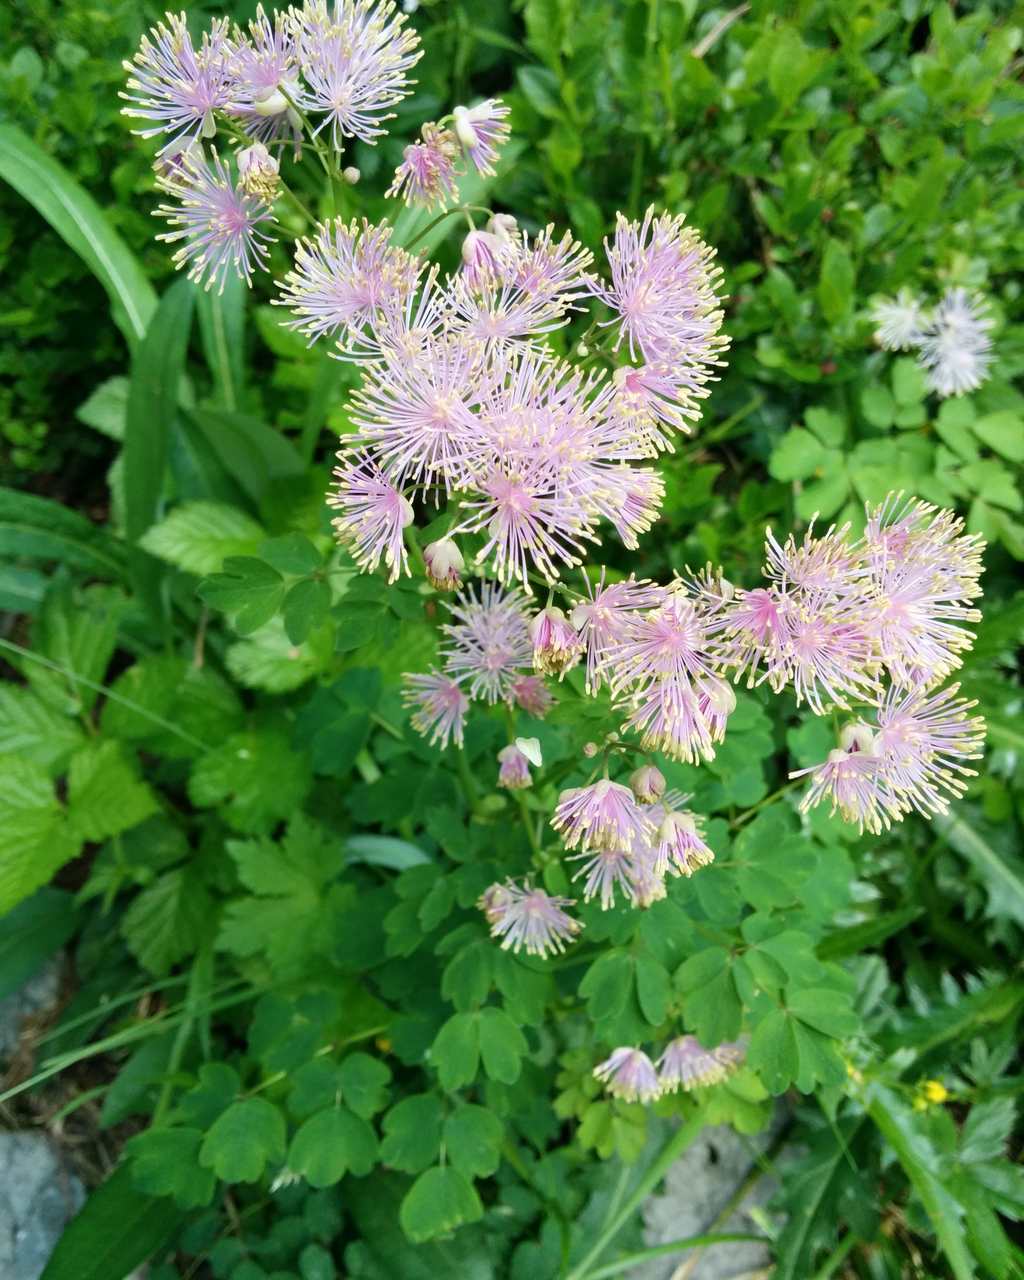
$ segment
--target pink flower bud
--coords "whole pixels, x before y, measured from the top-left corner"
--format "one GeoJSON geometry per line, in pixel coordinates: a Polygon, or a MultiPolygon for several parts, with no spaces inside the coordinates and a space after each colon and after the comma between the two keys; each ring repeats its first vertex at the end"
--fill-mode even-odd
{"type": "Polygon", "coordinates": [[[451,590],[459,588],[462,583],[461,575],[465,567],[464,557],[455,542],[447,538],[443,538],[428,545],[423,552],[425,571],[429,582],[438,590],[451,590]]]}
{"type": "Polygon", "coordinates": [[[562,610],[549,605],[534,617],[530,625],[530,633],[533,646],[534,667],[544,674],[556,675],[560,678],[579,661],[582,651],[582,645],[578,634],[562,610]]]}
{"type": "Polygon", "coordinates": [[[638,769],[630,776],[630,785],[638,801],[643,803],[652,804],[659,800],[665,792],[666,781],[662,773],[654,766],[648,765],[638,769]]]}
{"type": "Polygon", "coordinates": [[[510,744],[498,752],[499,770],[498,785],[507,789],[516,790],[529,787],[532,781],[529,770],[529,759],[515,744],[510,744]]]}

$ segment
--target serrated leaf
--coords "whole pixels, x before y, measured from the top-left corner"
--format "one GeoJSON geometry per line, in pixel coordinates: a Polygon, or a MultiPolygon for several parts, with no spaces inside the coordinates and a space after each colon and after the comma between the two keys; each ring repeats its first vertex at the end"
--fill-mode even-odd
{"type": "Polygon", "coordinates": [[[241,685],[271,693],[286,693],[298,688],[316,676],[330,660],[329,646],[312,644],[317,637],[311,637],[301,645],[294,644],[287,635],[282,618],[273,618],[248,638],[231,645],[226,654],[226,665],[231,676],[241,685]]]}
{"type": "Polygon", "coordinates": [[[77,854],[81,845],[81,838],[68,822],[65,811],[56,798],[49,776],[43,768],[12,756],[0,757],[0,916],[50,879],[54,872],[77,854]]]}
{"type": "Polygon", "coordinates": [[[139,893],[122,917],[120,929],[128,947],[145,970],[157,976],[165,976],[175,964],[194,953],[208,933],[213,917],[213,902],[197,872],[185,867],[163,873],[139,893]]]}
{"type": "Polygon", "coordinates": [[[151,1196],[171,1196],[179,1207],[186,1209],[206,1206],[212,1199],[216,1183],[213,1173],[199,1166],[199,1148],[204,1135],[198,1128],[183,1127],[179,1128],[155,1128],[136,1135],[126,1144],[125,1151],[130,1160],[133,1182],[137,1189],[151,1196]]]}
{"type": "Polygon", "coordinates": [[[769,1092],[776,1095],[785,1091],[796,1078],[800,1069],[799,1049],[793,1022],[782,1010],[773,1010],[755,1027],[747,1052],[747,1063],[757,1074],[769,1092]]]}
{"type": "Polygon", "coordinates": [[[71,759],[68,778],[68,817],[72,828],[82,840],[98,841],[125,831],[157,812],[159,808],[156,797],[150,787],[138,778],[134,764],[128,760],[118,742],[106,741],[83,748],[71,759]]]}
{"type": "Polygon", "coordinates": [[[312,1187],[322,1188],[333,1185],[349,1172],[362,1177],[371,1172],[377,1156],[377,1140],[371,1127],[362,1119],[343,1107],[336,1106],[315,1114],[303,1123],[292,1140],[288,1155],[288,1166],[294,1172],[302,1174],[312,1187]]]}
{"type": "Polygon", "coordinates": [[[262,1176],[268,1162],[277,1162],[284,1159],[286,1147],[286,1131],[284,1118],[279,1109],[263,1098],[253,1097],[232,1103],[215,1121],[204,1138],[199,1155],[200,1164],[214,1171],[219,1179],[226,1182],[256,1182],[262,1176]]]}
{"type": "Polygon", "coordinates": [[[13,754],[51,771],[57,772],[72,753],[82,744],[84,737],[81,727],[73,720],[45,702],[32,689],[6,684],[0,686],[0,755],[13,754]]]}
{"type": "Polygon", "coordinates": [[[503,1123],[494,1113],[481,1106],[467,1104],[459,1107],[449,1115],[444,1124],[443,1139],[448,1156],[455,1168],[470,1178],[487,1177],[495,1173],[500,1163],[503,1134],[503,1123]]]}
{"type": "Polygon", "coordinates": [[[43,888],[0,918],[0,1001],[4,1000],[32,977],[48,958],[64,944],[74,931],[78,920],[73,899],[69,893],[53,888],[43,888]]]}
{"type": "Polygon", "coordinates": [[[235,733],[196,761],[189,780],[189,797],[198,808],[219,806],[230,825],[241,832],[253,832],[269,826],[276,820],[291,816],[301,805],[311,783],[309,765],[302,753],[295,751],[283,735],[269,730],[235,733]]]}
{"type": "Polygon", "coordinates": [[[893,392],[897,405],[901,408],[918,404],[925,399],[927,388],[923,371],[914,359],[903,357],[894,361],[891,375],[893,392]]]}
{"type": "Polygon", "coordinates": [[[479,1220],[483,1215],[483,1207],[470,1182],[454,1167],[428,1169],[419,1177],[402,1202],[400,1213],[400,1223],[408,1239],[414,1243],[420,1243],[447,1234],[463,1224],[479,1220]]]}
{"type": "Polygon", "coordinates": [[[669,975],[665,967],[652,957],[641,953],[635,959],[635,977],[638,1001],[644,1016],[652,1026],[658,1027],[665,1021],[671,990],[669,975]]]}
{"type": "Polygon", "coordinates": [[[149,528],[140,539],[140,545],[152,554],[179,568],[198,576],[217,573],[229,557],[252,556],[265,537],[265,531],[258,524],[238,508],[211,501],[195,501],[180,504],[163,520],[149,528]]]}
{"type": "Polygon", "coordinates": [[[323,558],[315,545],[304,535],[294,532],[282,536],[270,539],[262,543],[258,549],[258,555],[281,573],[295,575],[306,575],[314,573],[323,566],[323,558]]]}

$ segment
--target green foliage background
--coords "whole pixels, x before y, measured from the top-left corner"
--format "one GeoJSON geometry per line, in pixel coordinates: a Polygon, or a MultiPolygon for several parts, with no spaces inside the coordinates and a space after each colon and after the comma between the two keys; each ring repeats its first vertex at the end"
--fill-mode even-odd
{"type": "MultiPolygon", "coordinates": [[[[625,1273],[643,1242],[634,1209],[704,1122],[756,1133],[783,1092],[796,1104],[785,1137],[805,1149],[765,1227],[780,1276],[1016,1275],[1023,1257],[1003,1229],[1024,1211],[1017,1114],[1024,894],[1019,667],[1024,547],[1020,149],[1024,128],[1019,17],[1008,4],[959,9],[926,0],[752,4],[743,13],[670,0],[533,0],[511,5],[439,0],[416,11],[426,53],[391,137],[350,157],[364,174],[344,213],[394,214],[382,194],[402,146],[420,123],[469,98],[499,93],[513,108],[510,156],[482,198],[534,228],[554,221],[597,249],[619,209],[636,216],[651,202],[686,214],[720,252],[732,349],[698,433],[665,461],[666,517],[621,568],[657,578],[710,559],[741,584],[757,576],[765,527],[860,518],[861,506],[898,487],[961,512],[989,541],[983,623],[961,679],[990,722],[988,755],[967,799],[947,818],[864,839],[819,813],[802,826],[782,788],[789,768],[820,760],[835,731],[782,699],[744,693],[719,756],[704,768],[665,767],[709,821],[716,862],[647,912],[583,910],[586,942],[555,963],[513,958],[491,944],[473,903],[490,880],[527,866],[526,832],[493,775],[504,724],[480,716],[461,760],[433,751],[410,731],[397,694],[400,672],[424,668],[436,643],[437,603],[416,585],[362,577],[332,544],[323,496],[351,373],[279,327],[266,281],[213,298],[174,278],[151,236],[149,160],[116,111],[121,61],[158,13],[148,5],[33,2],[2,13],[0,419],[7,449],[0,503],[0,591],[8,678],[0,694],[0,984],[11,990],[57,947],[70,945],[74,992],[6,1099],[50,1119],[59,1108],[124,1154],[57,1250],[45,1280],[120,1275],[155,1253],[153,1276],[282,1277],[589,1277],[625,1273]],[[868,302],[905,285],[934,298],[950,284],[984,291],[998,320],[994,377],[975,396],[939,405],[911,362],[875,350],[868,302]],[[606,1049],[684,1027],[710,1041],[751,1033],[747,1066],[727,1084],[647,1110],[604,1099],[590,1073],[606,1049]]],[[[552,717],[518,726],[542,739],[546,769],[526,800],[528,820],[544,819],[604,712],[569,687],[552,717]]],[[[445,224],[427,242],[453,264],[459,235],[445,224]]],[[[566,888],[565,867],[551,858],[547,886],[566,888]]],[[[303,198],[322,211],[325,197],[311,177],[303,198]]]]}

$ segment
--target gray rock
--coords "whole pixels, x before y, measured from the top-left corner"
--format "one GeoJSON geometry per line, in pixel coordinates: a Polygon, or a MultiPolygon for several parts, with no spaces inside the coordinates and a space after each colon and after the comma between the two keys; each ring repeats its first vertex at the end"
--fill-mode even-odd
{"type": "MultiPolygon", "coordinates": [[[[750,1213],[768,1201],[779,1185],[769,1174],[758,1179],[727,1218],[716,1221],[754,1167],[756,1153],[766,1150],[784,1118],[778,1115],[774,1124],[753,1139],[740,1137],[728,1125],[705,1129],[667,1174],[661,1193],[650,1198],[644,1206],[645,1242],[650,1247],[705,1233],[762,1232],[750,1213]]],[[[757,1243],[731,1242],[683,1252],[648,1262],[630,1272],[630,1280],[750,1280],[765,1274],[772,1261],[767,1249],[757,1243]]]]}
{"type": "Polygon", "coordinates": [[[9,1058],[17,1045],[25,1018],[50,1006],[56,1001],[60,979],[60,965],[57,959],[45,966],[22,987],[6,999],[0,1001],[0,1058],[9,1058]]]}
{"type": "Polygon", "coordinates": [[[65,1226],[84,1201],[84,1190],[78,1178],[66,1168],[50,1140],[40,1132],[0,1133],[0,1280],[37,1280],[65,1226]]]}

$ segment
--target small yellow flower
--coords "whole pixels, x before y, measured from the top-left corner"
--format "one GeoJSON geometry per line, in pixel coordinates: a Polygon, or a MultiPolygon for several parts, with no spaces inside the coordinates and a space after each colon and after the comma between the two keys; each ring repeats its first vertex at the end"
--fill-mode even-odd
{"type": "Polygon", "coordinates": [[[934,1104],[941,1104],[948,1100],[950,1095],[948,1091],[942,1083],[936,1080],[928,1080],[923,1082],[922,1091],[927,1102],[934,1104]]]}

